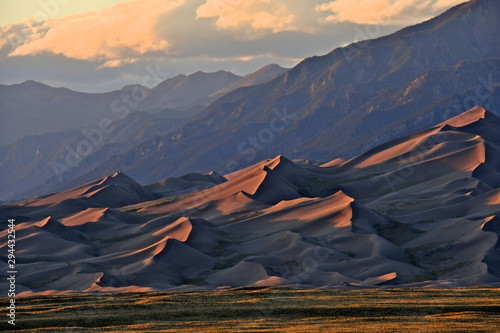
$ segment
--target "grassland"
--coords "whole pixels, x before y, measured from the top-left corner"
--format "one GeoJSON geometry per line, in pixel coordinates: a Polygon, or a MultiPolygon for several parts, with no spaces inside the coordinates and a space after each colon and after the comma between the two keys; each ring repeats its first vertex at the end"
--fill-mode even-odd
{"type": "MultiPolygon", "coordinates": [[[[223,332],[283,332],[287,331],[312,332],[498,332],[500,328],[500,289],[484,288],[433,289],[357,290],[327,290],[319,289],[303,290],[279,288],[244,288],[232,290],[190,292],[124,293],[120,294],[40,296],[17,299],[17,313],[15,331],[22,332],[223,332]]],[[[2,305],[0,330],[14,329],[7,324],[6,307],[2,305]]],[[[2,304],[7,305],[7,299],[2,299],[2,304]]]]}

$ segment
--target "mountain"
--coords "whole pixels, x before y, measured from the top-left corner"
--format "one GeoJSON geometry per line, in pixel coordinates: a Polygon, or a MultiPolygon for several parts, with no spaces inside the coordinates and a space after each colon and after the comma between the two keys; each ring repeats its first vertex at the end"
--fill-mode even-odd
{"type": "Polygon", "coordinates": [[[139,181],[144,183],[192,172],[214,170],[222,174],[251,164],[258,160],[284,154],[292,158],[327,160],[338,157],[350,158],[377,145],[395,138],[436,124],[479,104],[497,111],[500,103],[500,44],[496,41],[500,30],[500,2],[492,0],[474,0],[454,7],[434,19],[404,29],[391,35],[338,48],[326,55],[308,58],[281,76],[261,85],[240,88],[220,98],[191,120],[172,133],[151,139],[123,154],[111,157],[99,167],[79,176],[78,181],[84,183],[120,168],[139,181]]]}
{"type": "Polygon", "coordinates": [[[227,87],[243,78],[226,71],[220,71],[213,73],[206,73],[199,71],[188,76],[184,75],[178,75],[159,84],[148,92],[148,97],[143,103],[145,109],[161,109],[166,108],[183,110],[196,107],[205,108],[212,100],[208,96],[219,90],[227,87]]]}
{"type": "Polygon", "coordinates": [[[239,88],[244,87],[252,86],[264,83],[284,74],[288,69],[280,66],[276,64],[270,64],[255,72],[247,75],[236,82],[208,96],[214,101],[218,98],[230,92],[239,88]]]}
{"type": "Polygon", "coordinates": [[[9,145],[0,147],[0,197],[5,200],[13,200],[17,198],[28,198],[37,193],[46,193],[58,191],[65,189],[70,180],[70,176],[98,166],[109,156],[123,153],[140,143],[157,135],[166,134],[170,132],[187,120],[187,118],[169,118],[172,113],[169,109],[153,114],[146,112],[133,112],[123,120],[118,120],[110,124],[109,128],[113,130],[108,133],[101,133],[96,128],[85,132],[77,131],[68,131],[26,136],[9,145]],[[88,150],[86,158],[75,158],[79,149],[88,150]],[[43,187],[49,179],[53,179],[50,188],[43,187]]]}
{"type": "Polygon", "coordinates": [[[4,146],[30,134],[34,135],[57,131],[72,130],[89,126],[94,126],[104,117],[116,119],[117,118],[110,109],[111,104],[115,99],[119,100],[122,92],[116,91],[105,94],[89,94],[76,92],[65,88],[55,88],[33,81],[27,81],[21,84],[7,85],[0,85],[0,117],[1,121],[0,134],[0,146],[4,146]]]}
{"type": "Polygon", "coordinates": [[[0,147],[9,144],[27,135],[36,135],[60,131],[75,130],[98,126],[101,120],[105,118],[113,121],[124,118],[134,111],[147,111],[154,113],[170,111],[169,118],[184,118],[192,116],[208,105],[206,101],[209,95],[237,81],[242,78],[228,72],[220,71],[215,73],[208,73],[198,72],[188,76],[180,75],[162,82],[155,87],[151,89],[138,85],[130,85],[119,90],[106,93],[82,93],[63,88],[53,88],[44,84],[32,81],[11,85],[0,85],[0,115],[2,122],[0,137],[0,147]]]}
{"type": "MultiPolygon", "coordinates": [[[[43,293],[133,291],[195,289],[272,285],[298,287],[394,287],[431,286],[450,287],[486,285],[498,286],[500,282],[500,218],[500,118],[479,106],[443,123],[381,145],[348,161],[336,160],[323,165],[310,161],[292,161],[281,155],[225,176],[192,174],[143,187],[121,172],[60,193],[0,207],[0,218],[16,218],[16,250],[22,253],[17,264],[23,272],[16,281],[19,294],[43,293]]],[[[6,261],[7,243],[3,243],[1,260],[6,261]]],[[[0,282],[3,290],[7,290],[7,282],[0,282]]]]}

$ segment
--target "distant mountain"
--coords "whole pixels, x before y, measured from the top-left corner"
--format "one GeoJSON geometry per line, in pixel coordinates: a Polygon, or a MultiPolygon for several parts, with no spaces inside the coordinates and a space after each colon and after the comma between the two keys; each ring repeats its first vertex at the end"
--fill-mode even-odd
{"type": "Polygon", "coordinates": [[[188,76],[184,75],[178,75],[159,84],[148,92],[146,100],[142,104],[145,109],[161,109],[166,108],[183,110],[197,106],[207,107],[212,100],[208,97],[215,92],[227,87],[243,78],[226,71],[220,71],[213,73],[206,73],[199,71],[188,76]]]}
{"type": "Polygon", "coordinates": [[[0,147],[11,143],[27,135],[34,135],[67,130],[79,129],[89,126],[95,126],[103,118],[117,119],[117,115],[111,111],[111,104],[115,99],[119,99],[122,92],[116,91],[105,94],[89,94],[76,92],[65,88],[55,88],[33,81],[27,81],[21,84],[7,85],[0,85],[0,147]]]}
{"type": "Polygon", "coordinates": [[[228,72],[222,72],[206,73],[199,72],[189,76],[180,76],[167,80],[150,90],[139,85],[127,86],[120,90],[106,93],[82,93],[63,88],[55,88],[33,81],[27,81],[21,84],[9,85],[0,85],[0,116],[2,121],[0,137],[0,146],[11,143],[23,136],[69,130],[79,130],[89,127],[97,127],[100,121],[105,118],[114,121],[135,111],[144,111],[157,112],[168,109],[172,110],[170,117],[187,118],[202,110],[206,105],[200,104],[209,95],[235,82],[241,78],[228,72]]]}
{"type": "Polygon", "coordinates": [[[167,134],[185,122],[188,118],[168,118],[173,113],[169,110],[153,114],[146,112],[133,112],[126,119],[113,122],[109,127],[113,130],[106,134],[97,132],[96,129],[89,130],[86,135],[80,131],[68,131],[26,136],[9,145],[0,147],[0,197],[5,200],[30,197],[35,193],[47,193],[64,189],[66,184],[71,180],[71,176],[96,167],[110,156],[123,153],[137,145],[157,135],[167,134]],[[89,149],[88,155],[77,160],[76,155],[79,148],[84,150],[89,149]],[[51,179],[50,188],[44,187],[46,182],[51,179]],[[57,173],[66,170],[62,176],[57,173]]]}
{"type": "Polygon", "coordinates": [[[257,160],[283,153],[292,158],[327,160],[339,157],[350,158],[379,144],[440,122],[479,104],[495,110],[500,103],[500,44],[497,37],[500,33],[500,2],[493,0],[474,0],[455,7],[433,19],[397,32],[391,35],[338,48],[326,55],[308,58],[281,76],[261,85],[240,88],[218,99],[197,116],[172,133],[149,140],[122,155],[111,157],[99,167],[78,177],[80,184],[120,168],[141,182],[152,182],[162,178],[191,172],[215,170],[222,174],[252,164],[257,160]]]}
{"type": "MultiPolygon", "coordinates": [[[[480,106],[443,123],[384,144],[348,161],[336,160],[323,165],[309,161],[294,162],[281,155],[223,177],[216,174],[192,174],[144,186],[120,172],[56,194],[0,207],[0,219],[16,218],[16,250],[23,254],[18,261],[24,272],[16,280],[17,294],[48,293],[213,289],[223,287],[268,286],[347,288],[499,286],[500,282],[500,158],[500,119],[480,106]]],[[[9,290],[4,271],[0,276],[0,290],[9,290]]],[[[3,242],[1,259],[6,262],[8,244],[3,242]]],[[[0,236],[5,238],[8,230],[2,230],[0,236]]]]}
{"type": "Polygon", "coordinates": [[[275,64],[271,64],[264,67],[253,73],[247,75],[241,79],[217,92],[209,96],[212,101],[214,101],[218,98],[230,92],[239,88],[244,87],[252,86],[267,82],[285,73],[288,69],[275,64]]]}
{"type": "Polygon", "coordinates": [[[82,93],[63,88],[53,88],[44,84],[32,81],[11,85],[0,85],[0,117],[1,121],[0,146],[12,143],[23,136],[43,134],[52,132],[72,130],[80,130],[87,127],[96,127],[103,118],[114,120],[136,111],[144,111],[155,112],[171,110],[170,118],[184,118],[192,116],[199,112],[219,97],[243,85],[252,85],[264,82],[283,72],[282,68],[276,65],[271,65],[264,68],[243,78],[226,71],[220,71],[213,73],[198,72],[190,75],[180,75],[164,81],[151,89],[146,88],[140,85],[130,85],[116,91],[105,93],[82,93]]]}

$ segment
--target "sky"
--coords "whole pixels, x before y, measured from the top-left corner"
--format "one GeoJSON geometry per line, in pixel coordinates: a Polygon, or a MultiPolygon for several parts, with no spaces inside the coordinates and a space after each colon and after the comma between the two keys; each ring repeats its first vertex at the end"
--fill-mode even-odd
{"type": "Polygon", "coordinates": [[[161,80],[180,74],[190,74],[201,70],[207,72],[227,70],[239,75],[246,75],[272,62],[290,68],[305,58],[330,52],[337,47],[361,40],[375,38],[391,33],[405,26],[418,23],[433,17],[465,0],[208,0],[0,0],[0,84],[11,84],[34,80],[53,86],[88,92],[101,92],[119,89],[128,84],[141,84],[151,86],[161,80]],[[147,80],[153,76],[157,80],[147,80]]]}

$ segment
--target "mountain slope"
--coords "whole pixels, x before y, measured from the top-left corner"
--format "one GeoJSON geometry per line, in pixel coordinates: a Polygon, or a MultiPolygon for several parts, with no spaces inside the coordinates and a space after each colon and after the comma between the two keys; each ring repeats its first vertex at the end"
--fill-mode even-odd
{"type": "Polygon", "coordinates": [[[241,79],[241,77],[226,71],[220,71],[213,73],[205,73],[200,71],[188,76],[180,75],[162,82],[148,92],[148,98],[142,103],[146,109],[161,109],[165,108],[178,109],[185,109],[192,108],[198,105],[204,107],[208,105],[211,100],[209,96],[219,90],[227,87],[241,79]]]}
{"type": "Polygon", "coordinates": [[[0,197],[5,200],[11,200],[30,197],[42,193],[46,194],[63,190],[71,180],[71,176],[93,168],[111,155],[123,153],[140,143],[157,135],[166,134],[173,130],[187,120],[187,118],[168,118],[172,113],[171,109],[154,114],[146,112],[133,112],[124,119],[113,122],[109,127],[112,131],[108,133],[96,133],[96,129],[88,131],[86,135],[79,131],[59,132],[26,136],[9,145],[0,148],[0,197]],[[75,155],[82,143],[88,145],[84,148],[90,150],[85,158],[77,159],[75,155]],[[50,187],[43,187],[49,181],[50,187]]]}
{"type": "MultiPolygon", "coordinates": [[[[217,175],[189,175],[144,187],[120,172],[45,198],[38,198],[0,207],[0,218],[16,218],[16,249],[21,253],[18,267],[24,272],[16,282],[21,295],[36,293],[135,291],[276,285],[298,287],[367,287],[454,286],[499,285],[500,187],[500,118],[478,106],[448,121],[379,146],[348,161],[333,161],[324,167],[312,162],[293,162],[283,156],[263,161],[224,178],[217,175]],[[212,183],[201,189],[191,186],[197,183],[212,183]],[[164,197],[153,198],[152,190],[164,197]]],[[[3,230],[0,234],[4,239],[7,231],[3,230]]],[[[8,247],[5,241],[0,248],[8,247]]]]}
{"type": "Polygon", "coordinates": [[[264,83],[273,79],[285,73],[289,69],[287,69],[275,64],[271,64],[264,67],[253,73],[247,75],[241,79],[234,83],[216,92],[209,96],[213,101],[222,96],[230,92],[239,88],[244,87],[252,86],[264,83]]]}

